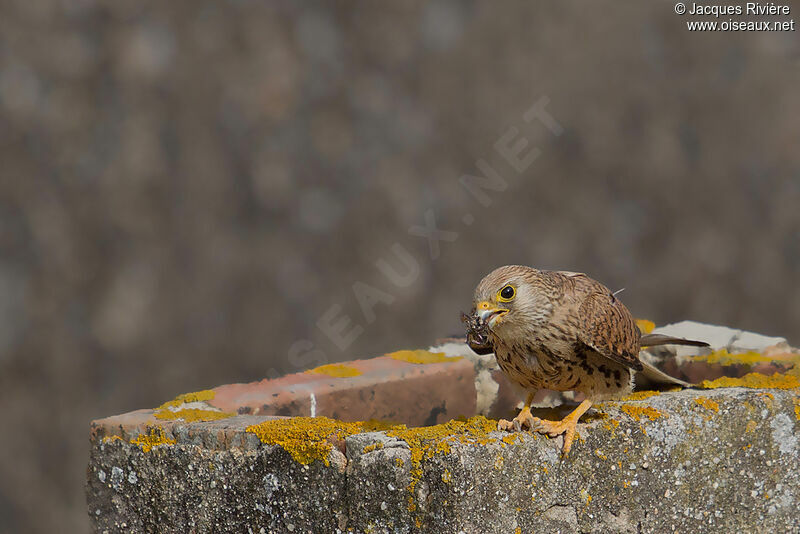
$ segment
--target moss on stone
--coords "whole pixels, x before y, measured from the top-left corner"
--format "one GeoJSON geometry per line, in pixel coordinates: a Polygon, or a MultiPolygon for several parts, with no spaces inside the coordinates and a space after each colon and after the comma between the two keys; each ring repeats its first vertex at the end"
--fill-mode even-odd
{"type": "Polygon", "coordinates": [[[403,350],[386,354],[391,358],[409,363],[418,364],[444,363],[457,361],[463,358],[459,356],[449,357],[440,352],[434,353],[424,350],[403,350]]]}

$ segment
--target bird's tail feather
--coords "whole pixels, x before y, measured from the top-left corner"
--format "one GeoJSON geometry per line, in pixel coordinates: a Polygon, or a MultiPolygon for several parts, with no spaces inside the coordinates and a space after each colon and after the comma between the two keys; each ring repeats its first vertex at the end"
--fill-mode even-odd
{"type": "Polygon", "coordinates": [[[651,382],[659,384],[670,384],[679,385],[685,388],[691,387],[691,384],[667,374],[648,362],[641,360],[644,368],[639,372],[642,374],[651,382]]]}
{"type": "Polygon", "coordinates": [[[670,344],[679,345],[684,345],[702,347],[709,347],[708,343],[700,341],[691,340],[669,336],[661,334],[646,334],[641,336],[641,340],[640,343],[642,347],[647,347],[670,344]]]}

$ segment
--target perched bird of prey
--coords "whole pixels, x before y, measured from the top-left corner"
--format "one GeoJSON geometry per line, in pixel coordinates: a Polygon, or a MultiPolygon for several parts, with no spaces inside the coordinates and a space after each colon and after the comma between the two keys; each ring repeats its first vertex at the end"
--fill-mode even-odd
{"type": "Polygon", "coordinates": [[[493,351],[499,365],[512,382],[529,391],[524,406],[513,421],[501,420],[498,425],[499,429],[508,431],[526,428],[554,437],[564,433],[563,454],[567,454],[572,444],[578,420],[596,401],[618,398],[632,392],[634,372],[644,370],[653,375],[667,375],[639,359],[640,347],[667,344],[709,346],[702,342],[654,334],[642,335],[629,311],[608,288],[584,274],[564,271],[545,271],[515,265],[498,268],[486,276],[475,289],[472,315],[464,317],[468,330],[468,342],[475,352],[483,354],[493,351]],[[542,420],[531,415],[530,406],[535,392],[542,388],[560,391],[577,391],[585,394],[585,400],[561,421],[542,420]]]}

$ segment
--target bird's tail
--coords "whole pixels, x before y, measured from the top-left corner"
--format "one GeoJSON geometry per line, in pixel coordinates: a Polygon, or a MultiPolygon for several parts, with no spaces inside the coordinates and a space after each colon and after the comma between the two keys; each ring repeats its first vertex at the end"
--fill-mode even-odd
{"type": "Polygon", "coordinates": [[[661,334],[645,334],[641,336],[640,345],[643,347],[647,347],[670,344],[679,345],[684,345],[702,347],[709,347],[708,343],[700,341],[691,340],[669,336],[661,334]]]}
{"type": "Polygon", "coordinates": [[[670,375],[662,371],[655,366],[641,359],[644,368],[639,372],[642,374],[651,382],[658,384],[667,384],[678,385],[685,388],[691,387],[691,384],[670,375]]]}

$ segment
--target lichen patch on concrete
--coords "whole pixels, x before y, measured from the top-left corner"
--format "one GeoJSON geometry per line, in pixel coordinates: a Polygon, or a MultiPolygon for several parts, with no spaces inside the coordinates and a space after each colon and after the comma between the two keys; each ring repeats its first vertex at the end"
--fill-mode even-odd
{"type": "Polygon", "coordinates": [[[320,374],[338,378],[343,378],[359,376],[363,374],[360,370],[353,366],[342,364],[326,364],[328,365],[323,365],[305,372],[309,374],[320,374]]]}
{"type": "Polygon", "coordinates": [[[262,443],[278,445],[291,454],[292,458],[299,463],[306,465],[319,460],[329,465],[329,455],[333,448],[332,440],[342,441],[348,436],[359,433],[387,429],[391,426],[375,421],[349,423],[324,417],[296,417],[294,418],[269,420],[259,424],[248,426],[246,432],[255,434],[262,443]]]}
{"type": "Polygon", "coordinates": [[[158,409],[165,409],[173,407],[179,407],[184,404],[209,401],[214,399],[216,394],[215,390],[204,390],[200,391],[182,394],[176,397],[176,398],[161,405],[158,409]]]}
{"type": "Polygon", "coordinates": [[[658,391],[648,390],[644,390],[642,391],[637,391],[630,394],[621,400],[627,401],[631,401],[642,400],[652,397],[657,396],[662,393],[658,391]]]}
{"type": "Polygon", "coordinates": [[[237,414],[218,410],[199,408],[185,408],[176,410],[169,409],[165,409],[157,411],[153,414],[157,419],[166,420],[182,420],[188,422],[200,422],[224,419],[235,416],[237,414]]]}
{"type": "Polygon", "coordinates": [[[164,445],[171,446],[176,444],[176,440],[166,436],[162,427],[151,427],[149,434],[142,433],[134,439],[130,440],[130,443],[139,446],[144,453],[150,452],[153,448],[164,445]]]}
{"type": "Polygon", "coordinates": [[[792,374],[775,373],[771,376],[764,375],[760,373],[749,373],[740,378],[724,377],[712,381],[706,380],[701,383],[700,387],[707,389],[740,387],[760,389],[789,389],[800,388],[800,379],[792,374]]]}
{"type": "Polygon", "coordinates": [[[430,352],[426,350],[402,350],[386,354],[393,359],[415,364],[421,364],[444,363],[457,361],[463,358],[460,356],[447,356],[442,352],[430,352]]]}
{"type": "Polygon", "coordinates": [[[669,417],[669,415],[649,406],[643,406],[628,404],[623,404],[620,408],[621,410],[633,418],[637,421],[645,418],[651,421],[664,417],[669,417]]]}
{"type": "Polygon", "coordinates": [[[719,404],[715,401],[706,397],[700,397],[695,398],[694,402],[700,406],[706,409],[715,413],[719,412],[719,404]]]}

